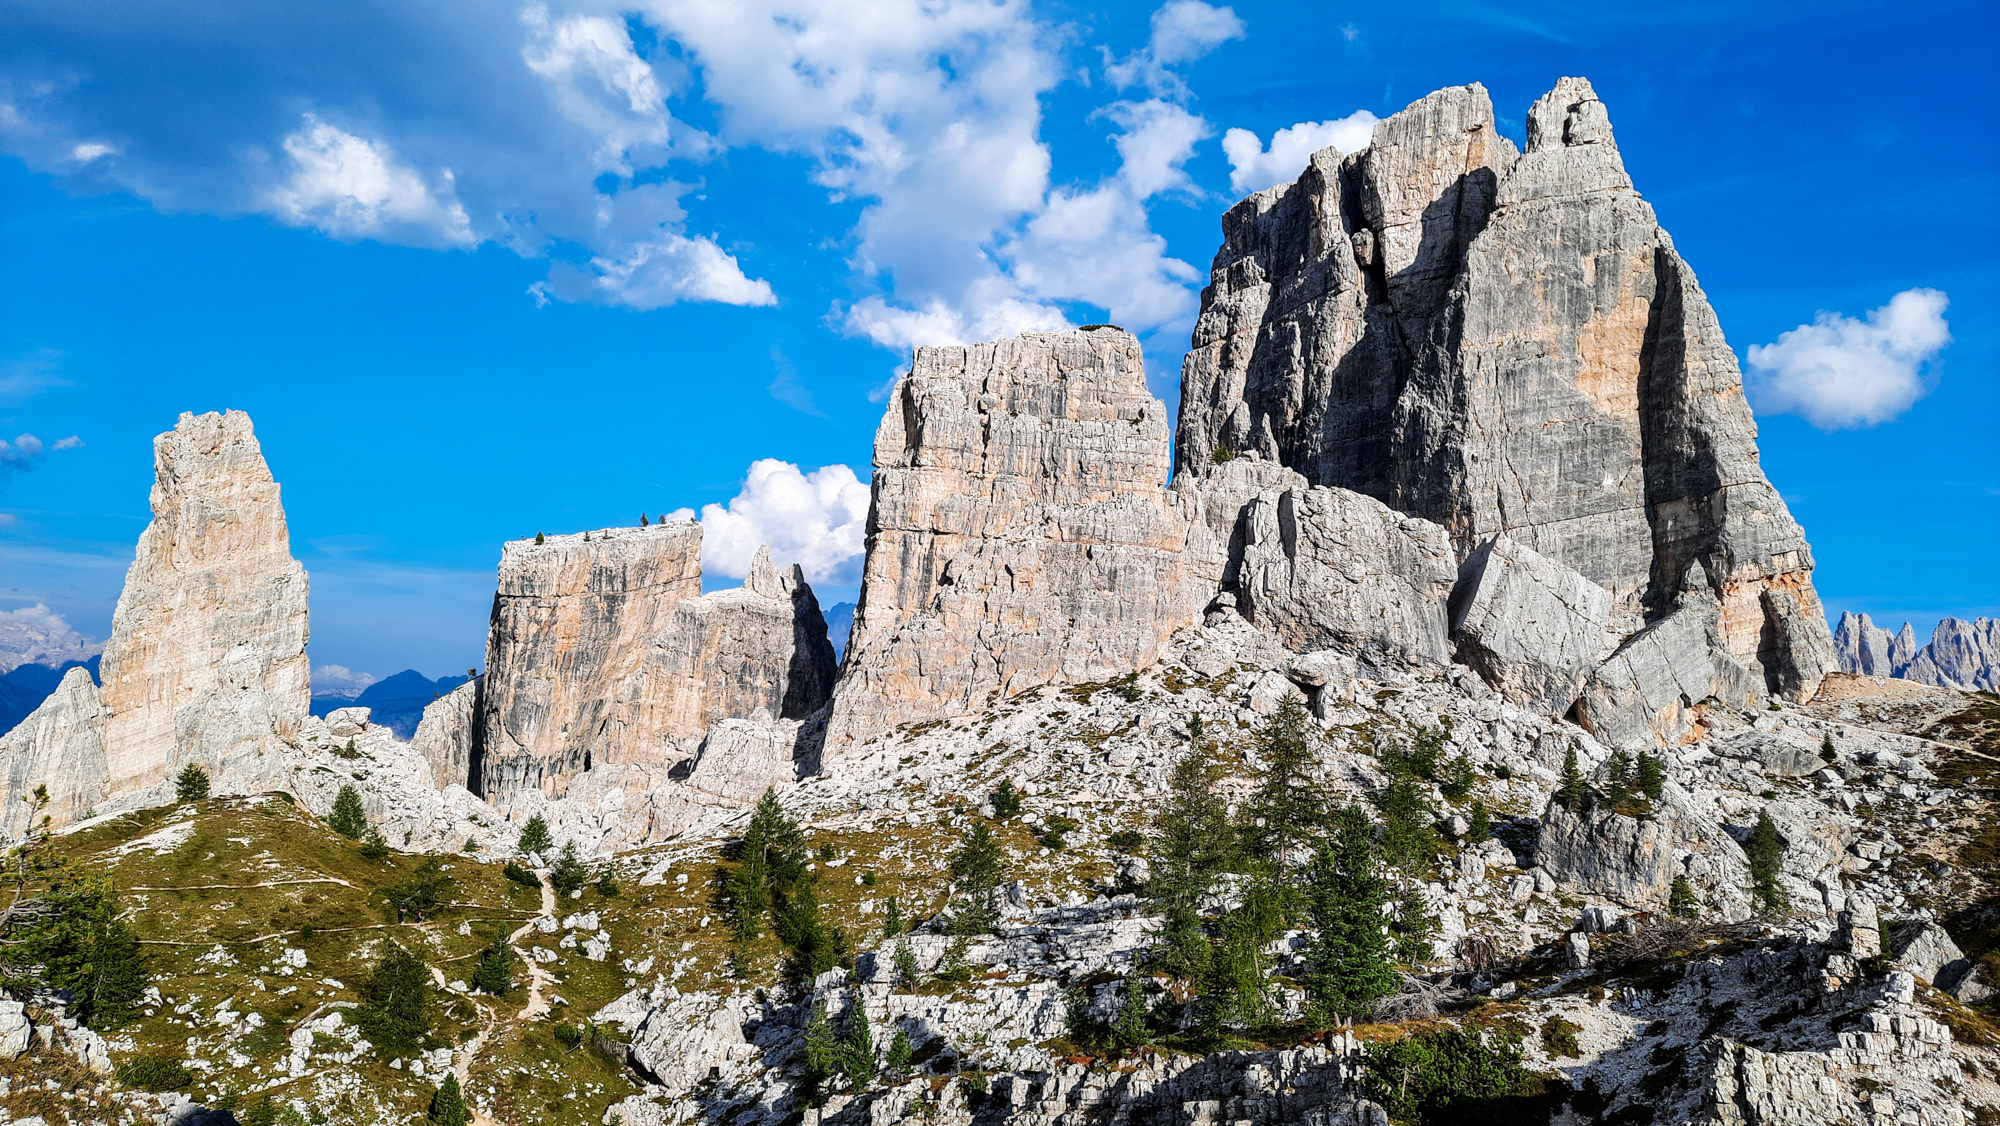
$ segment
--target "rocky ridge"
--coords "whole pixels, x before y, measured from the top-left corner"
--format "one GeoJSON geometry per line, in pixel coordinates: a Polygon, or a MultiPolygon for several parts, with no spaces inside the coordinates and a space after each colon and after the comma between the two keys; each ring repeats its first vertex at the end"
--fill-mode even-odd
{"type": "Polygon", "coordinates": [[[1894,634],[1874,624],[1867,614],[1843,613],[1832,639],[1841,671],[1873,676],[1902,678],[1930,685],[1973,691],[2000,692],[2000,620],[1981,617],[1969,621],[1948,617],[1940,620],[1929,643],[1919,649],[1909,622],[1894,634]]]}

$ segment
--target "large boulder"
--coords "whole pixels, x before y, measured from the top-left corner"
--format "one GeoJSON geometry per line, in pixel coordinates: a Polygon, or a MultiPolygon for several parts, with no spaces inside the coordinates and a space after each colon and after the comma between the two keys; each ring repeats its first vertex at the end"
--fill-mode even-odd
{"type": "Polygon", "coordinates": [[[1316,487],[1263,493],[1251,501],[1245,513],[1242,557],[1236,576],[1239,605],[1247,619],[1299,651],[1332,649],[1389,665],[1442,664],[1447,660],[1446,609],[1456,571],[1446,531],[1432,523],[1403,515],[1374,499],[1343,489],[1316,487]]]}
{"type": "Polygon", "coordinates": [[[1665,905],[1675,877],[1687,877],[1713,911],[1728,916],[1746,911],[1741,890],[1746,870],[1742,852],[1723,827],[1698,812],[1678,786],[1668,781],[1661,798],[1641,817],[1600,808],[1575,811],[1552,801],[1546,810],[1535,850],[1537,862],[1557,883],[1590,896],[1602,897],[1625,906],[1641,908],[1665,905]]]}
{"type": "Polygon", "coordinates": [[[1602,742],[1617,748],[1635,750],[1675,742],[1690,730],[1696,717],[1696,707],[1709,699],[1736,706],[1753,705],[1762,695],[1754,677],[1731,657],[1719,641],[1719,607],[1711,594],[1699,589],[1686,593],[1675,610],[1628,639],[1589,678],[1575,701],[1576,720],[1602,742]]]}
{"type": "Polygon", "coordinates": [[[1473,668],[1508,701],[1560,716],[1569,710],[1590,671],[1604,658],[1616,640],[1611,632],[1615,596],[1577,572],[1502,534],[1477,547],[1459,569],[1458,589],[1453,594],[1451,624],[1455,658],[1473,668]]]}

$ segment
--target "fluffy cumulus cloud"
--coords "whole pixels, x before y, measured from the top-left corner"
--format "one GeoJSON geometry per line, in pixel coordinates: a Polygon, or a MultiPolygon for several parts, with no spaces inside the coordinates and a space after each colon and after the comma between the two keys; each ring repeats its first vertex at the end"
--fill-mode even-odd
{"type": "Polygon", "coordinates": [[[1781,334],[1775,344],[1750,346],[1747,390],[1759,414],[1798,414],[1820,430],[1868,427],[1897,418],[1929,391],[1924,368],[1951,340],[1944,314],[1949,299],[1942,291],[1920,288],[1897,293],[1888,304],[1857,319],[1830,312],[1819,313],[1814,322],[1781,334]]]}
{"type": "Polygon", "coordinates": [[[1118,169],[1085,182],[1052,183],[1043,99],[1089,50],[1072,27],[1041,19],[1027,0],[578,0],[282,10],[244,0],[217,0],[196,12],[129,0],[88,6],[30,5],[0,49],[0,146],[78,191],[125,190],[173,212],[259,213],[336,237],[456,250],[490,243],[551,262],[535,298],[649,309],[686,301],[771,306],[781,297],[754,267],[756,229],[731,229],[743,209],[706,196],[705,175],[729,151],[752,148],[795,158],[796,173],[852,223],[843,238],[858,294],[833,311],[836,326],[889,347],[974,340],[1069,323],[1072,306],[1086,305],[1141,333],[1168,339],[1188,329],[1200,272],[1168,254],[1148,215],[1164,198],[1193,193],[1183,166],[1212,129],[1193,111],[1178,69],[1247,31],[1233,10],[1195,0],[1169,0],[1152,14],[1145,46],[1103,64],[1114,95],[1088,118],[1118,150],[1118,169]]]}
{"type": "Polygon", "coordinates": [[[325,664],[314,667],[312,671],[312,691],[315,696],[341,696],[352,698],[377,681],[377,677],[365,672],[358,672],[339,664],[325,664]]]}
{"type": "Polygon", "coordinates": [[[1162,95],[1186,90],[1182,78],[1169,68],[1197,60],[1225,42],[1246,36],[1246,26],[1230,7],[1216,7],[1198,0],[1170,0],[1151,15],[1151,32],[1146,46],[1123,60],[1107,61],[1106,74],[1120,89],[1143,85],[1162,95]]]}
{"type": "MultiPolygon", "coordinates": [[[[740,579],[747,576],[758,546],[769,546],[773,560],[780,565],[801,564],[810,582],[844,592],[857,586],[864,548],[870,491],[848,466],[835,464],[804,473],[795,463],[762,458],[751,465],[740,492],[726,504],[705,504],[698,517],[703,527],[703,573],[740,579]]],[[[696,519],[694,510],[681,508],[665,519],[696,519]]]]}
{"type": "Polygon", "coordinates": [[[22,433],[10,442],[0,438],[0,475],[14,471],[27,471],[50,450],[66,451],[82,447],[84,443],[78,436],[72,435],[47,444],[32,433],[22,433]]]}
{"type": "Polygon", "coordinates": [[[1304,169],[1312,153],[1330,146],[1344,154],[1359,151],[1371,143],[1373,130],[1379,119],[1370,111],[1360,110],[1344,118],[1314,122],[1302,122],[1275,131],[1267,147],[1251,129],[1231,128],[1223,135],[1222,146],[1231,166],[1231,187],[1239,196],[1295,180],[1304,169]]]}

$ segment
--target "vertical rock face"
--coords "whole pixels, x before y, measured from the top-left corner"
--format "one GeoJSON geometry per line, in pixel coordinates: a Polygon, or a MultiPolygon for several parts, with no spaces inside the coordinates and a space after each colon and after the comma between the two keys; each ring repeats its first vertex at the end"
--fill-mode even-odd
{"type": "Polygon", "coordinates": [[[700,595],[701,528],[693,521],[515,541],[504,544],[487,648],[477,750],[470,768],[474,791],[495,800],[527,787],[559,796],[568,777],[588,769],[595,757],[631,761],[639,720],[626,694],[651,650],[652,639],[667,626],[680,602],[700,595]]]}
{"type": "Polygon", "coordinates": [[[204,766],[218,794],[282,788],[285,774],[278,752],[284,740],[296,737],[309,706],[306,573],[292,555],[279,493],[245,413],[223,414],[182,414],[175,428],[155,439],[156,476],[151,495],[152,521],[142,535],[115,612],[101,667],[106,794],[116,796],[163,783],[188,762],[204,766]]]}
{"type": "Polygon", "coordinates": [[[700,742],[701,733],[724,717],[751,715],[760,708],[773,717],[801,718],[825,705],[836,670],[816,599],[798,569],[780,573],[762,551],[744,588],[701,595],[701,527],[690,521],[637,529],[617,529],[507,544],[503,552],[484,677],[467,773],[477,792],[500,805],[527,788],[560,797],[574,777],[600,763],[669,767],[700,742]]]}
{"type": "Polygon", "coordinates": [[[1182,562],[1189,530],[1166,486],[1170,454],[1163,406],[1146,388],[1139,343],[1121,330],[1099,328],[1023,336],[995,343],[918,349],[877,434],[867,564],[827,739],[829,751],[918,712],[933,716],[963,712],[1038,683],[1098,679],[1150,663],[1172,626],[1194,619],[1207,597],[1189,586],[1182,562]]]}
{"type": "Polygon", "coordinates": [[[425,706],[410,746],[429,763],[435,784],[441,788],[449,783],[469,788],[475,729],[484,677],[475,677],[425,706]]]}
{"type": "Polygon", "coordinates": [[[1831,659],[1806,540],[1760,469],[1737,366],[1698,284],[1625,174],[1604,106],[1582,79],[1565,79],[1530,109],[1525,154],[1496,133],[1487,93],[1477,85],[1438,91],[1379,125],[1370,148],[1348,157],[1322,150],[1294,184],[1256,194],[1231,209],[1184,373],[1179,439],[1182,451],[1253,450],[1296,469],[1314,484],[1348,487],[1444,525],[1462,556],[1501,531],[1611,592],[1626,611],[1665,616],[1688,585],[1706,586],[1721,607],[1717,637],[1732,659],[1757,673],[1770,691],[1809,696],[1831,659]]]}
{"type": "Polygon", "coordinates": [[[4,808],[0,808],[0,828],[19,835],[36,819],[33,807],[22,799],[45,785],[50,799],[45,812],[57,828],[79,818],[105,798],[104,711],[97,686],[83,667],[69,669],[56,690],[26,719],[0,739],[0,768],[5,770],[4,808]]]}

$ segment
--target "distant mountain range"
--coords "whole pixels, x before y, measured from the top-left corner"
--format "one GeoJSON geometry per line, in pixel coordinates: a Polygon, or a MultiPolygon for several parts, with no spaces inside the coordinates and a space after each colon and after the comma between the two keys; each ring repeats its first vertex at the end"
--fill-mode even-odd
{"type": "Polygon", "coordinates": [[[1919,648],[1911,625],[1907,621],[1895,635],[1875,625],[1867,614],[1844,613],[1834,635],[1836,653],[1842,672],[1897,677],[1927,684],[1970,691],[2000,691],[2000,620],[1982,617],[1969,621],[1947,617],[1939,622],[1929,644],[1919,648]]]}
{"type": "Polygon", "coordinates": [[[431,701],[465,683],[469,678],[465,676],[448,676],[431,680],[415,670],[407,669],[370,685],[358,693],[335,693],[312,696],[310,710],[313,715],[324,716],[337,709],[348,707],[368,707],[371,711],[370,722],[388,727],[394,731],[398,739],[407,741],[413,736],[424,709],[431,701]]]}
{"type": "Polygon", "coordinates": [[[823,615],[828,628],[828,636],[831,643],[837,660],[843,657],[853,623],[856,604],[849,602],[841,602],[827,609],[823,615]]]}

